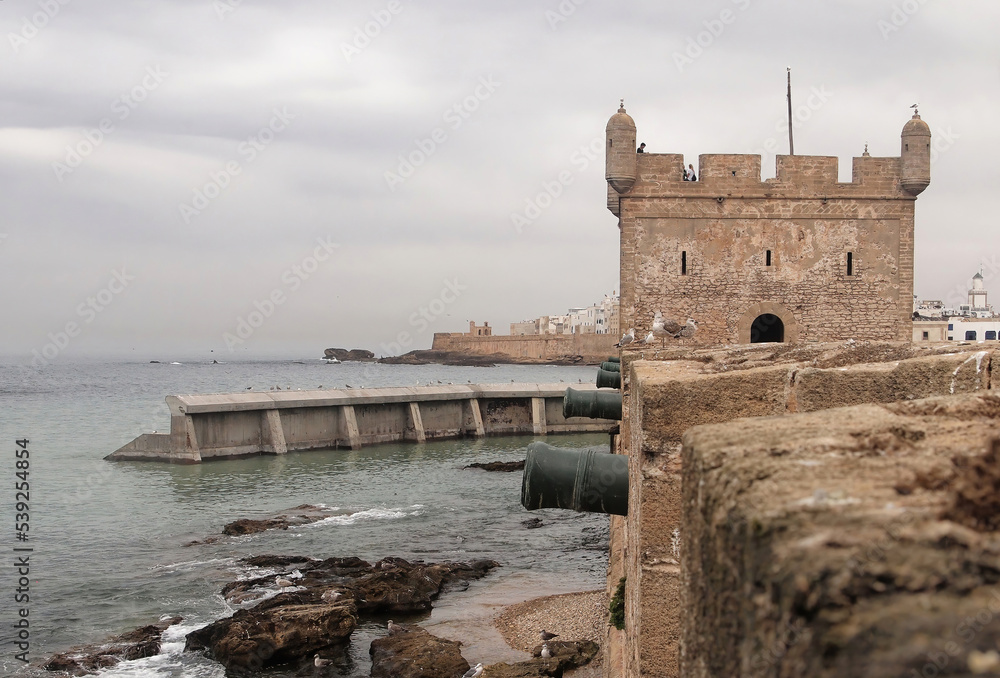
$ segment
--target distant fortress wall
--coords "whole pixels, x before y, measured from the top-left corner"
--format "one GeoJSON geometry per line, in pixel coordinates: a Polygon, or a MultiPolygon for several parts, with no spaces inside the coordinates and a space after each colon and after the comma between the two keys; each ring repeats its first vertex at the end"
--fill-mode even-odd
{"type": "Polygon", "coordinates": [[[434,333],[432,350],[459,352],[480,355],[487,355],[499,353],[518,358],[546,359],[569,355],[581,355],[589,362],[604,360],[608,355],[617,353],[615,346],[619,338],[608,334],[568,334],[501,336],[472,336],[462,333],[434,333]]]}

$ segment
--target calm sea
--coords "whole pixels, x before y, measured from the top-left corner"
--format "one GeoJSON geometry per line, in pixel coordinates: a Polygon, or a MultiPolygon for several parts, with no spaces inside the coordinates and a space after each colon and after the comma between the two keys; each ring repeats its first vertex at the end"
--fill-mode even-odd
{"type": "MultiPolygon", "coordinates": [[[[531,437],[496,438],[296,453],[182,466],[154,463],[108,463],[101,459],[143,432],[169,430],[165,395],[266,390],[273,386],[296,389],[421,385],[442,383],[593,382],[597,368],[544,366],[455,367],[325,364],[317,360],[160,363],[67,359],[36,370],[10,360],[0,363],[0,440],[7,449],[1,460],[3,521],[0,587],[0,676],[50,675],[15,660],[17,609],[29,609],[31,660],[151,623],[166,615],[181,615],[185,621],[170,631],[160,656],[122,664],[101,676],[223,677],[221,665],[182,651],[185,633],[234,611],[218,594],[225,582],[250,574],[238,559],[263,553],[361,557],[373,561],[389,555],[433,561],[493,558],[503,566],[465,592],[446,594],[430,617],[413,619],[444,635],[464,627],[468,660],[496,661],[503,653],[489,633],[469,631],[488,624],[488,611],[498,604],[552,593],[599,588],[604,585],[608,518],[564,511],[525,512],[519,504],[521,473],[486,473],[462,468],[471,462],[522,459],[531,437]],[[186,543],[220,533],[224,524],[240,517],[260,517],[305,503],[319,504],[353,514],[303,527],[185,547],[186,543]],[[15,542],[15,452],[18,438],[30,441],[30,526],[27,542],[15,542]],[[30,603],[14,603],[18,579],[14,547],[30,547],[30,603]],[[525,529],[520,522],[536,515],[546,523],[541,529],[525,529]]],[[[356,630],[344,676],[368,676],[367,644],[384,630],[378,619],[356,630]]],[[[547,441],[565,447],[607,445],[604,434],[549,437],[547,441]]],[[[273,672],[273,676],[295,676],[294,667],[273,672]]]]}

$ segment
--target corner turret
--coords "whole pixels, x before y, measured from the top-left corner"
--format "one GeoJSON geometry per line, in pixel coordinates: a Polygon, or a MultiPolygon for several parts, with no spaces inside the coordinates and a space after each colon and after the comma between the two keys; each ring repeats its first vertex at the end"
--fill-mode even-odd
{"type": "Polygon", "coordinates": [[[606,129],[606,179],[612,188],[620,194],[628,193],[637,179],[636,138],[636,129],[634,121],[626,112],[622,101],[620,108],[608,121],[606,129]]]}
{"type": "Polygon", "coordinates": [[[915,196],[921,193],[930,183],[930,146],[931,134],[929,126],[920,117],[916,109],[913,116],[904,126],[901,136],[901,183],[904,190],[915,196]]]}

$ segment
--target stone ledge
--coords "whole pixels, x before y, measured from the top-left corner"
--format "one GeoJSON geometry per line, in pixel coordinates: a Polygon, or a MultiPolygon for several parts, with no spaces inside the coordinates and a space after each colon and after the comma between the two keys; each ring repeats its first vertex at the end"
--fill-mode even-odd
{"type": "Polygon", "coordinates": [[[1000,396],[983,394],[944,397],[885,405],[865,405],[776,418],[748,419],[693,428],[685,434],[683,447],[684,527],[683,575],[689,589],[683,603],[682,676],[700,677],[727,675],[807,675],[815,678],[864,675],[921,675],[926,666],[935,664],[942,675],[967,675],[975,653],[997,648],[1000,641],[1000,534],[977,532],[945,518],[953,502],[962,460],[982,455],[1000,432],[1000,396]],[[962,630],[985,611],[990,620],[962,630]]]}

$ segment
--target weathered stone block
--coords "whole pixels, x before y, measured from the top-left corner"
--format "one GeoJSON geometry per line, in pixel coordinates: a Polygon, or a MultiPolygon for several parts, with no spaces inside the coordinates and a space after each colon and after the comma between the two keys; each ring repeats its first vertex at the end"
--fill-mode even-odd
{"type": "Polygon", "coordinates": [[[860,676],[997,675],[997,668],[983,671],[1000,644],[1000,533],[971,530],[962,514],[969,500],[991,503],[1000,491],[1000,472],[982,473],[996,467],[1000,446],[992,447],[1000,429],[1000,397],[988,394],[945,397],[884,405],[867,405],[773,418],[746,420],[693,428],[683,438],[684,537],[683,570],[686,586],[680,675],[698,678],[710,676],[860,676]]]}
{"type": "Polygon", "coordinates": [[[789,365],[720,373],[706,373],[703,363],[678,361],[664,362],[640,361],[632,364],[631,385],[631,416],[637,416],[637,408],[642,408],[641,452],[648,455],[662,452],[679,442],[684,431],[694,425],[731,420],[736,418],[780,414],[786,410],[791,373],[789,365]]]}
{"type": "Polygon", "coordinates": [[[900,400],[910,400],[946,394],[970,393],[989,389],[990,351],[980,351],[953,355],[935,355],[894,362],[856,365],[826,369],[805,368],[797,372],[794,383],[796,409],[801,412],[866,403],[885,403],[900,400]]]}

